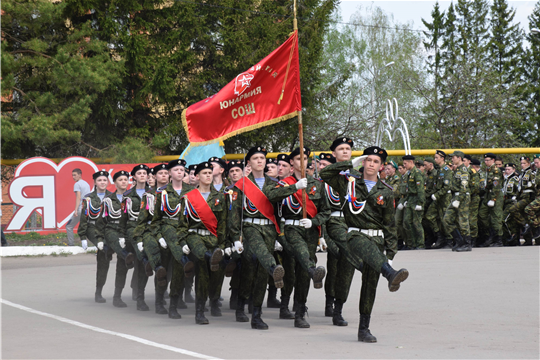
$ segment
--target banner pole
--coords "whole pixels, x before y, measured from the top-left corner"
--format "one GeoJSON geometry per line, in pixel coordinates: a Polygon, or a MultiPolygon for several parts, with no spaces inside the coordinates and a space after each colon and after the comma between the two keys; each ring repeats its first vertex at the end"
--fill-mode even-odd
{"type": "MultiPolygon", "coordinates": [[[[298,124],[299,138],[299,142],[301,161],[301,174],[302,178],[306,178],[306,173],[305,162],[303,161],[304,151],[303,130],[302,113],[301,109],[298,113],[298,124]]],[[[306,195],[307,197],[306,189],[302,189],[302,214],[304,219],[307,218],[306,203],[306,195]]],[[[293,21],[293,30],[296,31],[298,30],[297,21],[297,11],[296,0],[293,0],[293,12],[294,16],[293,21]]]]}

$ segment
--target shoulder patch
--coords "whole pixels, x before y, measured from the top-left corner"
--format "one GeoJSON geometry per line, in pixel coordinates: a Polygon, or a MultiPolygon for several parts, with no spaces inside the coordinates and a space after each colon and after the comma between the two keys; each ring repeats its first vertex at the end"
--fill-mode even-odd
{"type": "Polygon", "coordinates": [[[267,176],[269,179],[275,182],[279,182],[279,179],[273,177],[267,176]]]}
{"type": "Polygon", "coordinates": [[[393,187],[388,184],[385,182],[381,180],[381,183],[388,188],[393,191],[393,187]]]}
{"type": "Polygon", "coordinates": [[[443,169],[448,171],[449,170],[451,169],[449,167],[445,165],[443,169]]]}
{"type": "Polygon", "coordinates": [[[161,191],[165,190],[167,186],[168,185],[166,185],[161,187],[157,190],[161,191]]]}
{"type": "Polygon", "coordinates": [[[123,196],[127,196],[131,193],[134,188],[132,188],[123,193],[123,196]]]}

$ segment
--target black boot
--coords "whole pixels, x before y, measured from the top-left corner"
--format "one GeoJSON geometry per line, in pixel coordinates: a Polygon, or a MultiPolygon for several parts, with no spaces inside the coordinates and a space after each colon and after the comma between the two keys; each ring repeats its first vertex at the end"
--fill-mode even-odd
{"type": "Polygon", "coordinates": [[[127,304],[122,301],[121,296],[121,295],[123,288],[120,288],[116,287],[115,290],[113,298],[113,306],[121,308],[127,307],[127,304]]]}
{"type": "Polygon", "coordinates": [[[478,247],[477,242],[478,244],[478,238],[476,237],[471,237],[471,247],[478,247]]]}
{"type": "Polygon", "coordinates": [[[146,257],[143,257],[142,261],[145,267],[145,272],[147,277],[149,277],[153,276],[154,273],[153,272],[152,266],[146,257]]]}
{"type": "Polygon", "coordinates": [[[163,266],[159,265],[155,268],[155,269],[157,285],[162,287],[166,286],[167,282],[167,271],[163,266]]]}
{"type": "Polygon", "coordinates": [[[160,315],[168,314],[168,312],[166,308],[165,308],[163,304],[164,300],[164,295],[165,294],[156,292],[155,305],[155,310],[156,314],[162,314],[160,315]]]}
{"type": "Polygon", "coordinates": [[[523,236],[527,235],[532,229],[530,225],[529,224],[525,224],[523,228],[522,235],[523,236]]]}
{"type": "Polygon", "coordinates": [[[184,254],[181,258],[180,264],[181,263],[182,264],[184,271],[185,277],[188,278],[193,278],[195,270],[195,268],[194,263],[190,260],[188,256],[184,254]]]}
{"type": "Polygon", "coordinates": [[[232,310],[236,310],[237,305],[238,301],[238,293],[239,289],[237,288],[231,288],[231,294],[229,304],[229,309],[232,310]]]}
{"type": "Polygon", "coordinates": [[[334,311],[334,297],[329,295],[326,295],[325,310],[325,316],[328,317],[333,317],[334,311]]]}
{"type": "MultiPolygon", "coordinates": [[[[196,313],[195,320],[196,324],[204,325],[209,324],[209,320],[205,317],[204,313],[205,305],[205,301],[203,300],[197,300],[196,303],[196,313]]],[[[250,319],[246,320],[249,321],[249,320],[250,319]]]]}
{"type": "Polygon", "coordinates": [[[246,300],[238,296],[238,300],[236,308],[236,314],[235,312],[237,322],[249,322],[249,318],[248,317],[244,312],[246,300]]]}
{"type": "Polygon", "coordinates": [[[179,319],[182,317],[181,316],[177,311],[178,299],[180,298],[177,296],[170,296],[169,314],[169,318],[174,319],[179,319]]]}
{"type": "Polygon", "coordinates": [[[452,233],[454,244],[452,247],[452,251],[456,251],[457,249],[463,245],[463,239],[458,229],[455,229],[452,233]]]}
{"type": "Polygon", "coordinates": [[[472,246],[471,241],[472,241],[470,236],[465,236],[463,239],[463,243],[460,247],[455,250],[458,252],[463,252],[470,251],[472,250],[472,246]]]}
{"type": "Polygon", "coordinates": [[[532,230],[532,239],[534,240],[538,240],[540,237],[540,226],[536,227],[535,226],[532,230]]]}
{"type": "MultiPolygon", "coordinates": [[[[187,309],[188,307],[186,303],[182,298],[182,296],[179,296],[177,307],[177,309],[187,309]]],[[[183,290],[180,292],[183,293],[183,290]]]]}
{"type": "Polygon", "coordinates": [[[253,313],[252,317],[251,324],[252,329],[263,330],[268,330],[268,326],[261,318],[262,312],[262,308],[260,307],[254,307],[253,309],[253,313]]]}
{"type": "Polygon", "coordinates": [[[223,255],[222,249],[216,248],[211,254],[208,250],[205,254],[205,258],[209,264],[210,270],[214,272],[219,270],[219,265],[222,259],[223,255]]]}
{"type": "Polygon", "coordinates": [[[225,267],[224,271],[225,273],[225,277],[232,277],[234,272],[236,268],[236,261],[233,260],[233,259],[229,259],[225,261],[225,267]]]}
{"type": "Polygon", "coordinates": [[[279,318],[282,319],[294,319],[295,317],[289,310],[289,305],[290,297],[286,297],[282,296],[281,298],[281,302],[279,318]]]}
{"type": "Polygon", "coordinates": [[[440,249],[446,246],[447,245],[447,241],[441,233],[440,231],[435,234],[437,239],[436,243],[430,248],[433,249],[440,249]]]}
{"type": "Polygon", "coordinates": [[[314,289],[318,289],[322,288],[323,284],[323,280],[326,274],[326,271],[324,267],[320,266],[318,267],[312,267],[308,270],[309,276],[310,274],[311,279],[313,279],[314,289]]]}
{"type": "Polygon", "coordinates": [[[274,286],[270,285],[268,289],[267,306],[269,308],[279,308],[281,307],[281,303],[277,298],[277,288],[274,286]]]}
{"type": "Polygon", "coordinates": [[[333,320],[333,325],[340,326],[347,326],[348,322],[343,319],[342,314],[343,302],[344,301],[336,299],[334,304],[333,317],[332,322],[333,320]]]}
{"type": "Polygon", "coordinates": [[[95,298],[95,302],[100,303],[105,303],[106,301],[106,299],[102,297],[102,290],[103,286],[98,286],[96,287],[95,298]]]}
{"type": "Polygon", "coordinates": [[[134,263],[135,257],[133,253],[129,252],[126,251],[128,250],[123,249],[122,251],[123,257],[124,255],[125,262],[127,269],[131,269],[134,267],[134,263]]]}
{"type": "Polygon", "coordinates": [[[292,311],[296,313],[298,310],[300,305],[299,304],[295,299],[293,302],[293,307],[292,311]]]}
{"type": "Polygon", "coordinates": [[[385,262],[381,269],[381,273],[388,281],[389,291],[394,292],[398,290],[401,282],[405,281],[409,275],[408,270],[404,269],[400,269],[399,271],[394,270],[389,264],[388,262],[385,262]]]}
{"type": "Polygon", "coordinates": [[[496,236],[495,236],[493,241],[490,246],[493,247],[502,247],[503,245],[502,241],[502,237],[498,235],[496,236]]]}
{"type": "MultiPolygon", "coordinates": [[[[274,281],[274,287],[277,288],[283,288],[284,284],[283,279],[285,272],[283,266],[279,265],[275,265],[273,266],[272,266],[269,272],[272,277],[274,281]]],[[[276,298],[274,295],[274,299],[276,298]]]]}
{"type": "Polygon", "coordinates": [[[250,297],[248,301],[248,313],[251,314],[253,313],[253,300],[251,296],[250,297]]]}
{"type": "Polygon", "coordinates": [[[485,242],[480,246],[484,247],[489,247],[494,242],[495,236],[494,230],[491,227],[489,230],[489,236],[485,242]]]}
{"type": "Polygon", "coordinates": [[[360,315],[360,323],[358,333],[358,341],[373,343],[377,341],[376,337],[372,335],[369,329],[370,317],[370,315],[360,315]]]}
{"type": "Polygon", "coordinates": [[[305,315],[307,311],[307,307],[303,304],[299,304],[298,309],[295,314],[295,317],[294,326],[298,328],[310,328],[310,324],[305,320],[305,315]]]}
{"type": "Polygon", "coordinates": [[[148,311],[150,310],[144,299],[145,299],[144,289],[140,289],[139,287],[136,302],[137,300],[137,310],[140,311],[148,311]]]}
{"type": "Polygon", "coordinates": [[[212,300],[210,301],[211,309],[211,315],[215,317],[221,317],[222,315],[222,313],[220,309],[220,303],[218,299],[214,300],[212,300]]]}

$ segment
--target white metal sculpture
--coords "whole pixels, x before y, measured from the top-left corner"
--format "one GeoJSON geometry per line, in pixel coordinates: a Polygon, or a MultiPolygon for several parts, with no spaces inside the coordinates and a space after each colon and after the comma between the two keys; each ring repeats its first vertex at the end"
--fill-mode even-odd
{"type": "Polygon", "coordinates": [[[388,140],[391,142],[395,141],[396,133],[401,133],[405,149],[405,154],[410,156],[411,151],[409,135],[407,126],[403,118],[399,117],[398,112],[399,110],[397,101],[395,98],[393,99],[395,106],[395,116],[394,113],[394,108],[392,104],[391,100],[387,100],[386,111],[386,117],[382,119],[380,123],[378,128],[376,145],[382,148],[382,143],[386,133],[388,140]]]}

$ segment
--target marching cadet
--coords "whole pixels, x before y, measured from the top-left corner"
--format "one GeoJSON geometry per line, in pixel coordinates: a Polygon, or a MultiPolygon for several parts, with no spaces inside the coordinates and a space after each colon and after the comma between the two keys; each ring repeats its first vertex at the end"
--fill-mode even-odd
{"type": "Polygon", "coordinates": [[[407,188],[405,198],[403,205],[403,226],[408,234],[409,244],[405,244],[411,249],[422,249],[425,247],[424,242],[424,234],[422,224],[422,217],[424,206],[425,197],[424,182],[424,175],[416,168],[414,163],[415,157],[411,155],[406,155],[402,158],[404,166],[409,172],[407,183],[407,188]]]}
{"type": "Polygon", "coordinates": [[[392,268],[390,263],[397,252],[397,243],[394,222],[394,199],[392,190],[378,179],[377,175],[387,157],[386,151],[376,146],[365,149],[362,156],[349,161],[338,162],[325,168],[321,172],[321,178],[346,199],[344,203],[343,211],[348,230],[348,250],[363,261],[362,284],[360,299],[360,323],[358,333],[358,341],[369,342],[378,341],[369,330],[370,318],[375,299],[377,284],[381,273],[388,281],[389,290],[393,292],[398,290],[401,282],[405,281],[408,276],[408,272],[405,268],[397,271],[392,268]],[[363,163],[364,171],[362,175],[354,169],[363,163]]]}
{"type": "MultiPolygon", "coordinates": [[[[107,190],[109,172],[105,171],[99,171],[93,174],[94,184],[94,189],[91,193],[84,195],[82,203],[82,215],[77,232],[81,240],[84,249],[87,249],[87,238],[96,246],[98,245],[98,240],[96,236],[96,222],[101,215],[102,208],[101,203],[105,196],[109,196],[111,192],[107,190]]],[[[105,303],[106,299],[102,297],[102,290],[106,280],[109,267],[109,263],[112,256],[113,250],[109,247],[103,247],[97,250],[96,290],[95,295],[95,302],[100,303],[105,303]]]]}
{"type": "MultiPolygon", "coordinates": [[[[274,284],[271,276],[269,276],[268,292],[267,301],[267,308],[280,308],[281,304],[277,297],[277,289],[274,284]]],[[[278,160],[273,158],[267,158],[266,161],[265,175],[269,176],[271,178],[277,179],[278,175],[278,160]]],[[[279,247],[280,250],[276,246],[276,252],[273,253],[277,263],[280,260],[277,256],[277,251],[282,251],[281,243],[279,247]]]]}
{"type": "MultiPolygon", "coordinates": [[[[205,304],[209,296],[209,284],[216,284],[214,277],[219,277],[219,265],[224,253],[226,236],[227,214],[224,194],[213,186],[213,165],[207,161],[197,165],[195,173],[199,181],[198,187],[182,195],[182,209],[177,232],[179,245],[187,255],[191,254],[192,258],[196,259],[195,277],[196,309],[195,322],[202,325],[210,323],[204,314],[205,304]]],[[[222,316],[218,305],[219,295],[215,296],[214,290],[214,298],[210,298],[211,312],[212,316],[222,316]]],[[[227,246],[229,256],[231,253],[230,246],[227,246]]]]}
{"type": "Polygon", "coordinates": [[[528,231],[529,227],[527,226],[528,220],[524,210],[535,198],[535,192],[534,175],[531,166],[531,162],[529,157],[524,156],[520,158],[520,162],[522,170],[519,181],[519,193],[518,200],[509,210],[512,219],[520,231],[523,227],[523,237],[525,241],[524,245],[532,245],[532,237],[530,231],[528,231]]]}
{"type": "Polygon", "coordinates": [[[486,179],[485,194],[479,209],[479,223],[483,229],[489,231],[489,238],[484,242],[482,246],[487,247],[494,243],[498,244],[502,242],[502,209],[504,201],[503,202],[502,185],[502,174],[500,170],[494,163],[495,157],[494,153],[488,153],[484,155],[484,160],[486,167],[486,179]]]}
{"type": "Polygon", "coordinates": [[[234,188],[232,199],[232,210],[229,219],[229,227],[232,240],[236,246],[244,240],[244,249],[242,261],[241,283],[236,312],[236,320],[240,322],[246,322],[247,318],[244,312],[245,301],[251,296],[253,303],[253,310],[251,322],[252,329],[264,330],[268,329],[268,325],[261,319],[263,302],[268,281],[268,274],[272,276],[276,288],[283,288],[284,267],[276,263],[273,254],[277,244],[277,237],[280,231],[278,221],[275,216],[273,202],[269,195],[270,189],[277,196],[287,192],[280,189],[277,180],[264,174],[267,150],[259,145],[250,149],[244,159],[251,167],[252,171],[250,175],[237,181],[234,188]]]}
{"type": "Polygon", "coordinates": [[[150,168],[149,171],[148,176],[147,183],[149,187],[155,189],[156,181],[154,170],[154,168],[150,168]]]}
{"type": "MultiPolygon", "coordinates": [[[[424,161],[425,167],[425,200],[424,213],[425,215],[429,211],[429,207],[433,204],[433,200],[431,197],[436,191],[436,181],[438,173],[435,167],[435,162],[434,158],[430,157],[426,157],[424,161]]],[[[424,215],[422,221],[425,236],[424,243],[426,249],[430,248],[435,243],[436,239],[428,221],[424,215]]]]}
{"type": "MultiPolygon", "coordinates": [[[[181,196],[193,188],[183,182],[186,163],[184,159],[177,159],[169,162],[167,166],[171,181],[168,185],[157,190],[153,217],[151,223],[154,234],[161,234],[162,236],[158,241],[161,247],[165,249],[170,249],[172,256],[172,273],[170,291],[169,318],[174,319],[180,319],[181,315],[178,313],[179,303],[181,297],[184,292],[185,281],[184,276],[192,277],[194,264],[184,254],[189,253],[189,249],[184,249],[178,243],[177,231],[181,214],[181,196]]],[[[185,305],[182,300],[180,305],[183,309],[185,305]]]]}
{"type": "Polygon", "coordinates": [[[282,202],[277,211],[286,221],[284,226],[286,241],[291,247],[296,260],[295,274],[296,278],[295,291],[295,300],[298,304],[298,309],[295,314],[295,321],[294,326],[300,328],[310,328],[309,323],[305,320],[307,295],[309,291],[309,283],[311,278],[316,289],[322,288],[322,282],[326,272],[323,266],[316,267],[316,250],[321,233],[320,228],[328,219],[330,215],[327,199],[324,195],[323,184],[309,175],[305,178],[301,178],[302,161],[306,167],[311,151],[305,146],[303,150],[296,148],[290,155],[290,161],[295,174],[279,181],[279,188],[270,189],[268,198],[272,202],[282,202]],[[306,189],[306,211],[308,218],[303,218],[302,189],[306,189]]]}
{"type": "MultiPolygon", "coordinates": [[[[328,235],[328,247],[327,266],[328,272],[325,282],[326,302],[325,311],[325,315],[328,316],[327,311],[331,310],[332,321],[333,325],[340,326],[347,326],[348,322],[344,320],[342,314],[343,304],[347,301],[352,281],[354,275],[355,267],[361,269],[362,263],[360,259],[354,259],[347,249],[347,226],[344,218],[341,204],[343,198],[329,185],[324,182],[324,193],[327,198],[331,213],[326,225],[326,231],[328,235]]],[[[345,137],[334,140],[330,147],[332,153],[331,157],[327,155],[324,159],[320,154],[321,169],[336,163],[336,162],[349,161],[352,155],[352,148],[354,145],[352,139],[345,137]]]]}
{"type": "Polygon", "coordinates": [[[120,222],[123,212],[122,205],[123,193],[127,190],[129,172],[122,170],[117,172],[113,176],[113,181],[116,187],[116,191],[104,197],[102,204],[101,215],[96,222],[96,233],[97,249],[104,251],[104,241],[108,247],[113,249],[117,256],[115,288],[113,299],[113,306],[122,308],[128,305],[121,300],[121,294],[126,282],[127,271],[134,266],[134,252],[130,243],[126,243],[124,229],[120,226],[120,222]]]}
{"type": "MultiPolygon", "coordinates": [[[[217,191],[221,191],[224,184],[224,179],[226,180],[227,172],[226,174],[227,164],[224,159],[216,157],[212,157],[207,161],[212,164],[213,168],[213,184],[217,191]]],[[[229,186],[228,182],[225,183],[225,187],[229,186]]]]}
{"type": "Polygon", "coordinates": [[[457,252],[468,251],[472,250],[469,226],[470,181],[469,178],[469,172],[467,168],[463,163],[464,153],[460,151],[456,151],[451,155],[454,168],[451,187],[452,199],[443,219],[446,229],[453,236],[454,244],[452,250],[457,252]]]}
{"type": "Polygon", "coordinates": [[[189,172],[189,177],[190,181],[189,183],[192,187],[196,187],[198,185],[198,181],[195,175],[196,164],[192,164],[191,166],[190,164],[188,168],[189,172]]]}
{"type": "Polygon", "coordinates": [[[519,183],[520,178],[516,171],[516,165],[508,162],[505,166],[505,181],[502,190],[504,195],[503,216],[503,220],[505,224],[503,228],[504,242],[506,246],[520,246],[520,230],[516,222],[511,217],[510,210],[517,202],[517,198],[519,195],[519,183]]]}
{"type": "Polygon", "coordinates": [[[266,175],[272,178],[277,178],[278,174],[278,160],[273,158],[268,158],[266,161],[266,175]]]}
{"type": "Polygon", "coordinates": [[[437,149],[434,158],[435,162],[439,166],[438,175],[436,182],[436,192],[431,197],[434,202],[426,214],[426,218],[437,238],[436,244],[432,246],[432,249],[439,249],[445,247],[451,239],[451,235],[447,231],[444,226],[443,220],[446,210],[450,204],[451,196],[451,192],[452,170],[445,164],[446,157],[446,153],[437,149]]]}
{"type": "Polygon", "coordinates": [[[471,247],[476,243],[478,235],[478,213],[480,201],[481,201],[479,193],[480,193],[480,177],[477,168],[481,164],[477,159],[473,159],[470,155],[465,155],[463,161],[469,172],[470,195],[469,212],[469,227],[471,239],[471,247]]]}
{"type": "Polygon", "coordinates": [[[141,164],[134,167],[131,172],[132,180],[134,184],[132,188],[124,193],[122,203],[123,213],[120,222],[120,227],[123,229],[126,239],[133,249],[138,259],[134,272],[136,272],[137,288],[136,300],[137,302],[137,310],[142,311],[148,311],[149,308],[145,302],[145,289],[149,276],[153,276],[153,270],[144,252],[140,250],[134,237],[134,231],[137,225],[137,221],[141,207],[141,201],[143,194],[150,190],[146,183],[147,181],[149,169],[147,165],[141,164]]]}
{"type": "Polygon", "coordinates": [[[143,195],[141,201],[141,206],[137,220],[137,225],[132,235],[137,243],[138,250],[145,253],[152,268],[155,272],[155,291],[156,295],[155,302],[155,312],[158,314],[168,314],[167,310],[164,306],[164,294],[167,288],[167,269],[169,265],[171,254],[169,250],[160,246],[158,239],[162,238],[161,232],[155,233],[156,228],[151,228],[151,223],[154,215],[156,199],[156,189],[167,186],[169,182],[169,172],[167,168],[167,164],[160,164],[150,170],[154,173],[155,183],[153,188],[147,190],[143,195]]]}
{"type": "Polygon", "coordinates": [[[525,212],[527,216],[528,221],[531,228],[532,235],[532,239],[534,239],[536,245],[540,245],[540,180],[540,154],[534,155],[534,160],[535,170],[532,174],[533,178],[533,184],[535,184],[536,198],[525,208],[525,212]]]}

